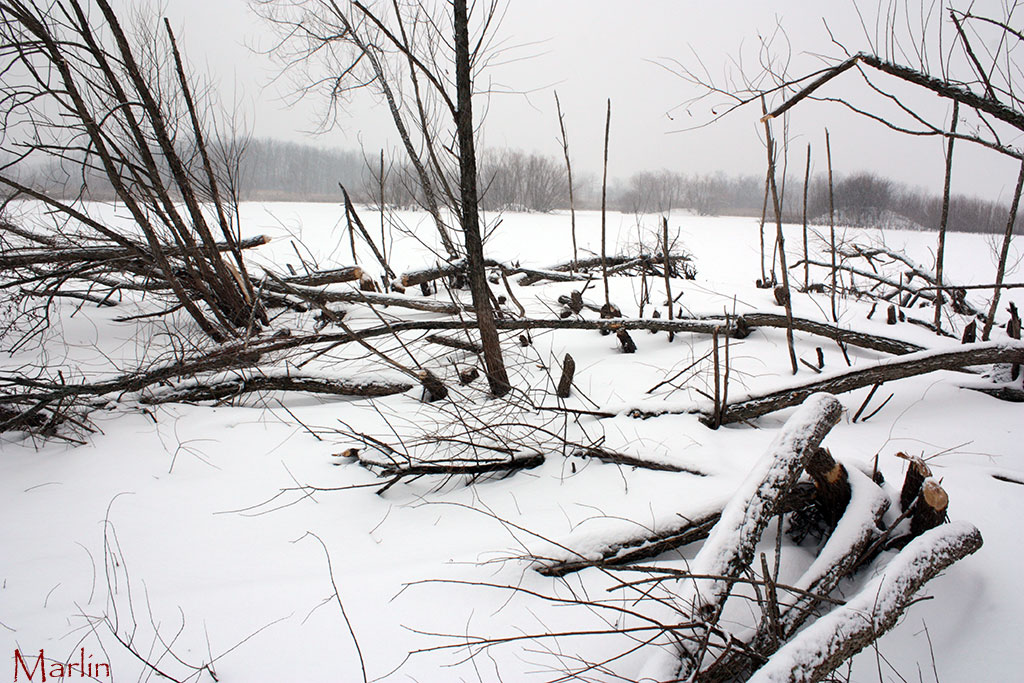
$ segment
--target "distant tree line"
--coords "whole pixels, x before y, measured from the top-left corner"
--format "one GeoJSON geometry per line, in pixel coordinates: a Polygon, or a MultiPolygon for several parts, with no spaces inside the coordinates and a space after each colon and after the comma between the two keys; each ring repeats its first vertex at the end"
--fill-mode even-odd
{"type": "Polygon", "coordinates": [[[339,182],[351,190],[362,187],[367,171],[367,162],[359,152],[270,139],[259,138],[251,140],[242,161],[242,177],[243,199],[326,201],[336,200],[340,197],[339,182]]]}
{"type": "MultiPolygon", "coordinates": [[[[291,201],[339,201],[339,183],[344,184],[355,200],[378,206],[382,195],[386,206],[405,209],[421,208],[420,189],[408,165],[349,150],[262,138],[248,140],[240,162],[240,199],[291,201]]],[[[609,187],[609,205],[613,210],[634,214],[665,213],[673,209],[689,210],[700,216],[731,215],[760,216],[764,206],[765,178],[751,175],[686,174],[665,169],[635,173],[609,187]]],[[[511,149],[486,149],[481,152],[479,181],[482,207],[489,211],[547,212],[569,208],[568,182],[563,159],[511,149]]],[[[833,192],[837,223],[852,226],[935,230],[940,222],[941,198],[938,193],[910,187],[868,171],[835,177],[833,192]]],[[[949,228],[954,231],[984,233],[1004,231],[1008,208],[1002,203],[954,194],[950,203],[949,228]]],[[[821,224],[828,221],[828,180],[821,174],[811,180],[808,196],[808,215],[810,223],[821,224]]],[[[577,209],[595,209],[600,207],[600,188],[596,174],[576,174],[574,191],[577,209]]],[[[799,222],[802,218],[802,182],[792,179],[781,187],[785,220],[799,222]]],[[[66,184],[65,196],[77,196],[83,177],[54,169],[39,169],[38,174],[66,184]]],[[[87,198],[106,199],[112,194],[104,179],[88,175],[87,198]]]]}

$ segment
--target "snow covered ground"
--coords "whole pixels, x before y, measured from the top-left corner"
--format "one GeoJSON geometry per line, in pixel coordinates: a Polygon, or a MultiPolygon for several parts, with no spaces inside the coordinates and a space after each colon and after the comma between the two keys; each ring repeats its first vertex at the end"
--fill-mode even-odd
{"type": "MultiPolygon", "coordinates": [[[[384,483],[360,465],[335,455],[358,443],[345,433],[363,432],[422,454],[438,448],[430,434],[444,430],[442,409],[419,402],[419,389],[382,400],[330,400],[297,394],[253,396],[229,404],[141,406],[128,400],[91,415],[99,431],[80,446],[5,433],[0,440],[0,652],[7,662],[0,682],[19,673],[15,652],[88,669],[105,681],[104,662],[115,680],[156,680],[160,676],[117,642],[115,632],[162,673],[175,679],[212,680],[210,671],[191,668],[210,661],[219,681],[357,681],[483,681],[556,680],[584,662],[599,662],[636,647],[628,635],[523,636],[604,630],[616,625],[609,613],[573,601],[613,598],[615,577],[590,569],[560,580],[539,575],[524,556],[592,551],[600,542],[720,508],[772,441],[791,410],[713,432],[691,415],[571,420],[559,412],[546,415],[544,428],[616,450],[679,465],[704,475],[636,469],[550,452],[544,465],[506,478],[468,482],[421,479],[374,493],[384,483]],[[510,639],[471,658],[465,644],[479,638],[510,639]]],[[[958,373],[941,372],[884,385],[872,403],[893,398],[867,422],[850,421],[869,389],[840,396],[846,413],[824,442],[838,458],[870,468],[875,459],[888,482],[902,482],[900,451],[926,457],[950,497],[949,518],[975,523],[985,538],[984,548],[927,585],[928,600],[912,606],[897,628],[855,659],[849,680],[1006,681],[1018,679],[1021,618],[1019,519],[1024,518],[1024,488],[991,475],[1024,480],[1022,408],[961,387],[968,380],[958,373]]],[[[684,385],[645,392],[709,352],[707,336],[634,333],[638,354],[621,354],[615,337],[584,331],[534,332],[532,347],[521,348],[510,333],[505,344],[515,384],[536,398],[551,390],[566,351],[577,359],[577,393],[566,405],[586,409],[663,403],[703,405],[712,378],[708,361],[697,364],[684,385]]],[[[131,302],[107,310],[60,303],[45,342],[1,359],[4,371],[35,363],[78,380],[149,363],[168,354],[168,323],[154,319],[118,324],[112,318],[146,308],[131,302]]],[[[756,220],[673,215],[669,232],[696,259],[697,280],[671,283],[687,314],[783,310],[753,282],[760,274],[756,220]]],[[[274,241],[250,254],[250,263],[301,268],[298,255],[323,267],[351,264],[343,211],[331,204],[246,204],[241,208],[246,235],[269,234],[274,241]]],[[[572,258],[568,215],[504,215],[486,249],[491,258],[541,267],[572,258]]],[[[731,397],[792,383],[783,329],[760,329],[732,347],[731,397]]],[[[953,234],[947,246],[947,280],[966,284],[992,282],[995,266],[989,237],[953,234]]],[[[866,320],[870,303],[843,300],[839,325],[932,346],[957,345],[909,322],[888,327],[883,311],[866,320]]],[[[613,252],[654,249],[657,218],[610,214],[613,252]]],[[[839,230],[864,244],[878,239],[928,267],[933,263],[934,234],[839,230]]],[[[345,346],[309,366],[338,375],[393,374],[360,349],[345,346]]],[[[513,287],[517,298],[533,316],[552,317],[577,282],[513,287]]],[[[399,272],[434,262],[429,246],[389,228],[393,267],[399,272]]],[[[642,648],[608,666],[587,671],[579,680],[621,680],[640,672],[649,653],[642,648]]],[[[847,366],[839,346],[798,333],[797,355],[813,363],[821,346],[827,371],[847,366]]],[[[482,424],[515,420],[474,388],[460,398],[463,409],[482,424]]],[[[640,278],[617,278],[610,295],[628,317],[637,315],[640,278]]],[[[600,216],[578,215],[581,256],[599,249],[600,216]]],[[[828,298],[795,294],[795,315],[825,321],[828,298]]],[[[469,357],[437,347],[417,359],[440,372],[469,357]]],[[[430,232],[425,214],[393,215],[422,236],[430,232]]],[[[352,326],[380,324],[371,312],[353,307],[345,322],[352,326]]],[[[786,243],[792,264],[801,252],[798,226],[787,226],[786,243]]],[[[697,550],[691,546],[660,561],[681,569],[697,550]]],[[[850,350],[850,362],[866,366],[884,355],[850,350]]],[[[540,433],[522,437],[540,451],[553,442],[540,433]]],[[[367,210],[361,214],[371,232],[379,231],[379,215],[367,210]]],[[[1018,247],[1009,281],[1023,280],[1018,247]]],[[[655,305],[663,301],[662,282],[653,282],[655,305]]],[[[972,292],[969,299],[982,308],[986,292],[972,292]]],[[[1024,289],[1008,296],[1024,308],[1024,289]]],[[[371,272],[375,265],[367,252],[359,260],[371,272]]],[[[807,565],[782,569],[794,579],[807,565]]],[[[931,308],[907,312],[931,320],[931,308]]],[[[798,380],[814,377],[803,365],[798,380]]],[[[598,286],[584,296],[598,302],[598,286]]]]}

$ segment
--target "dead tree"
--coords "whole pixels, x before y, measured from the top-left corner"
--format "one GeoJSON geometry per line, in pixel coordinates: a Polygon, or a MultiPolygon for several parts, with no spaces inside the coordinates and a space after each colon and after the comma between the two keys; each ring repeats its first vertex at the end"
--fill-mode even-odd
{"type": "Polygon", "coordinates": [[[576,222],[574,188],[571,161],[569,151],[569,147],[564,118],[557,93],[555,92],[555,97],[556,107],[561,135],[560,140],[566,165],[568,184],[568,191],[570,206],[571,230],[571,234],[573,249],[573,262],[578,261],[578,256],[576,232],[576,222]]]}
{"type": "Polygon", "coordinates": [[[466,0],[453,0],[457,93],[456,125],[459,147],[461,217],[467,255],[470,285],[483,351],[485,367],[491,391],[496,396],[502,396],[511,389],[502,354],[486,277],[479,217],[476,162],[472,100],[471,51],[469,41],[468,12],[466,0]]]}
{"type": "MultiPolygon", "coordinates": [[[[953,165],[953,154],[955,139],[950,136],[945,156],[945,168],[944,185],[939,230],[939,236],[936,257],[935,283],[940,288],[935,300],[935,309],[934,324],[937,330],[941,330],[942,292],[944,259],[946,233],[949,211],[951,177],[953,165]]],[[[950,126],[951,134],[956,132],[959,115],[959,103],[954,101],[953,106],[952,121],[950,126]]]]}
{"type": "Polygon", "coordinates": [[[0,88],[1,113],[8,132],[0,146],[17,161],[0,171],[0,182],[19,196],[41,201],[59,217],[55,244],[69,246],[81,239],[124,249],[148,265],[149,276],[164,282],[178,302],[206,334],[218,342],[248,333],[246,328],[267,320],[253,294],[239,246],[237,215],[218,186],[225,168],[215,168],[209,144],[220,139],[210,128],[209,103],[198,101],[168,23],[163,34],[154,28],[148,47],[124,31],[108,0],[71,0],[64,6],[13,1],[0,3],[0,67],[4,73],[25,73],[25,78],[5,78],[0,88]],[[82,197],[105,186],[129,212],[143,240],[108,227],[91,217],[89,205],[64,196],[82,197]],[[78,169],[77,187],[31,186],[17,179],[17,166],[43,161],[78,169]],[[150,78],[162,66],[153,60],[158,54],[172,55],[175,80],[150,78]],[[73,234],[62,227],[65,221],[78,221],[84,232],[73,234]],[[222,257],[216,232],[227,245],[231,260],[222,257]],[[214,224],[207,217],[208,206],[217,217],[214,224]],[[188,111],[186,118],[176,115],[179,107],[188,111]]]}
{"type": "Polygon", "coordinates": [[[787,345],[793,374],[797,375],[799,366],[797,362],[794,344],[792,321],[792,306],[782,224],[782,209],[776,181],[776,153],[775,144],[771,131],[770,125],[766,119],[764,125],[768,157],[768,175],[773,207],[776,221],[776,243],[779,255],[782,279],[783,303],[788,323],[787,330],[787,345]]]}
{"type": "Polygon", "coordinates": [[[326,82],[330,108],[325,124],[330,125],[340,99],[349,91],[369,86],[383,97],[413,168],[424,207],[432,216],[450,261],[465,253],[466,269],[484,353],[485,369],[492,393],[498,397],[511,390],[494,321],[494,313],[486,277],[480,221],[473,110],[473,69],[486,61],[485,45],[501,21],[494,2],[475,7],[474,17],[464,1],[454,2],[450,10],[419,1],[408,3],[302,0],[284,5],[273,0],[256,0],[257,9],[282,35],[274,51],[287,64],[326,75],[326,79],[303,84],[301,94],[309,94],[326,82]],[[461,249],[455,244],[443,219],[442,206],[458,218],[464,242],[461,249]],[[451,155],[445,151],[442,140],[451,138],[458,142],[451,155]],[[484,33],[469,40],[471,18],[484,33]],[[450,65],[454,65],[454,76],[446,75],[450,65]]]}

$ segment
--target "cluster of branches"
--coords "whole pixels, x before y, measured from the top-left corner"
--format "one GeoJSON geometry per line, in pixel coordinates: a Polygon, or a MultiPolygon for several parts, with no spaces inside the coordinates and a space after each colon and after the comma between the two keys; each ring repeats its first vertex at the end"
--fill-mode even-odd
{"type": "MultiPolygon", "coordinates": [[[[83,245],[118,251],[118,258],[134,263],[133,275],[158,278],[207,335],[218,341],[240,336],[266,318],[255,304],[240,246],[237,219],[238,189],[231,172],[241,151],[233,142],[210,132],[212,112],[198,100],[168,21],[161,28],[141,21],[134,34],[127,33],[107,0],[41,4],[14,0],[0,4],[0,108],[5,131],[0,146],[7,160],[0,168],[0,183],[15,197],[41,201],[55,218],[51,230],[21,232],[22,247],[37,247],[59,254],[83,245]],[[114,229],[93,215],[90,205],[22,183],[18,170],[37,161],[54,166],[78,178],[83,194],[92,178],[102,177],[116,198],[130,213],[133,229],[114,229]]],[[[68,277],[66,262],[45,277],[55,284],[68,277]]]]}
{"type": "MultiPolygon", "coordinates": [[[[616,612],[616,622],[647,644],[662,645],[663,654],[650,656],[643,675],[654,680],[732,681],[821,680],[892,627],[925,583],[949,566],[982,546],[979,530],[964,522],[944,525],[950,500],[922,459],[908,457],[909,468],[898,496],[888,493],[877,470],[871,476],[836,460],[819,444],[841,415],[841,405],[829,394],[815,394],[792,416],[734,496],[716,513],[699,517],[665,533],[608,544],[600,559],[575,557],[561,561],[537,560],[540,572],[557,577],[591,566],[615,577],[615,588],[632,597],[629,611],[618,608],[625,602],[580,599],[591,610],[616,612]],[[699,541],[705,541],[684,570],[662,563],[638,565],[641,560],[666,556],[666,551],[699,541]],[[801,576],[787,584],[778,581],[784,555],[811,551],[815,556],[801,576]],[[876,577],[843,601],[832,595],[843,579],[868,571],[876,577]],[[752,620],[746,635],[739,636],[735,621],[739,614],[725,612],[728,601],[747,600],[752,620]],[[780,520],[774,561],[756,549],[768,527],[776,517],[780,520]],[[783,518],[797,547],[782,547],[783,518]],[[900,550],[883,564],[879,558],[884,550],[900,550]],[[634,629],[628,625],[630,619],[640,620],[634,629]],[[617,580],[624,574],[640,578],[617,580]],[[811,620],[814,628],[800,629],[811,620]]],[[[602,668],[629,653],[618,653],[601,662],[602,668]]],[[[476,645],[483,648],[501,641],[482,638],[476,645]]]]}

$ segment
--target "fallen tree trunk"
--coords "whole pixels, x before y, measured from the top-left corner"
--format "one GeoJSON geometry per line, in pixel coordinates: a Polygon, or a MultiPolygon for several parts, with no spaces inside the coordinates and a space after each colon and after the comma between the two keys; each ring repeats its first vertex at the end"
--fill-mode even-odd
{"type": "Polygon", "coordinates": [[[548,561],[538,564],[536,571],[545,576],[560,577],[589,567],[602,566],[617,566],[631,564],[655,557],[669,551],[706,538],[720,518],[720,510],[691,520],[687,520],[678,526],[664,529],[658,533],[607,545],[596,552],[598,556],[562,561],[548,561]]]}
{"type": "Polygon", "coordinates": [[[852,473],[853,492],[848,509],[811,565],[793,585],[792,604],[785,606],[779,602],[780,611],[773,622],[764,619],[746,647],[729,649],[699,674],[699,683],[726,683],[732,681],[744,680],[798,630],[820,605],[828,601],[827,597],[842,579],[857,569],[866,549],[880,534],[877,525],[890,505],[889,496],[866,475],[855,468],[852,473]]]}
{"type": "Polygon", "coordinates": [[[368,469],[376,470],[380,477],[390,477],[390,479],[376,494],[381,495],[401,480],[407,478],[416,478],[424,476],[442,476],[448,478],[456,476],[468,476],[474,478],[489,474],[510,474],[520,470],[536,468],[546,462],[542,453],[529,453],[524,455],[497,460],[471,461],[464,462],[452,460],[437,462],[390,463],[360,459],[359,463],[368,469]]]}
{"type": "Polygon", "coordinates": [[[268,280],[267,288],[278,293],[292,293],[319,303],[362,303],[385,307],[391,306],[405,308],[427,312],[455,315],[464,312],[472,312],[470,307],[428,299],[416,299],[409,297],[385,295],[372,292],[354,291],[336,291],[289,284],[292,291],[268,280]]]}
{"type": "MultiPolygon", "coordinates": [[[[1024,362],[1024,344],[1019,342],[1007,343],[984,343],[959,346],[953,351],[926,351],[883,360],[872,366],[831,375],[814,381],[750,397],[725,407],[722,424],[746,421],[802,403],[810,395],[820,392],[840,394],[867,386],[942,370],[956,370],[972,366],[999,363],[1024,362]]],[[[629,413],[635,417],[653,417],[661,414],[693,411],[649,411],[635,410],[629,413]]],[[[703,410],[701,419],[709,424],[713,415],[703,410]]]]}
{"type": "Polygon", "coordinates": [[[733,581],[752,561],[755,547],[770,519],[782,505],[782,501],[802,473],[809,459],[829,431],[840,419],[842,406],[835,397],[824,393],[817,393],[806,398],[800,409],[789,418],[767,451],[723,510],[721,519],[691,564],[692,573],[721,577],[696,586],[694,606],[684,608],[695,613],[717,614],[731,589],[733,581]]]}
{"type": "Polygon", "coordinates": [[[411,383],[348,379],[335,379],[276,374],[236,378],[207,384],[196,381],[140,398],[140,403],[151,405],[179,402],[219,401],[232,398],[246,393],[280,391],[371,398],[403,393],[413,388],[411,383]]]}
{"type": "MultiPolygon", "coordinates": [[[[116,245],[89,247],[55,244],[44,249],[10,249],[0,255],[0,270],[8,270],[39,265],[69,264],[73,263],[130,260],[149,256],[149,246],[140,244],[133,249],[116,245]]],[[[269,243],[271,238],[265,235],[243,240],[237,244],[239,249],[249,249],[269,243]]],[[[166,258],[177,258],[185,255],[184,250],[177,246],[167,245],[162,247],[166,258]]],[[[217,251],[224,252],[233,250],[235,246],[220,242],[216,244],[217,251]]]]}
{"type": "Polygon", "coordinates": [[[317,271],[307,274],[281,278],[282,281],[294,286],[316,287],[330,284],[350,282],[360,280],[363,276],[363,270],[358,266],[349,266],[329,270],[317,271]]]}
{"type": "Polygon", "coordinates": [[[977,551],[983,544],[982,536],[973,525],[961,522],[945,525],[929,531],[906,546],[886,567],[882,575],[870,582],[849,601],[813,623],[780,649],[749,679],[750,683],[812,683],[823,679],[848,659],[869,645],[894,626],[915,595],[925,583],[958,560],[977,551]]]}

